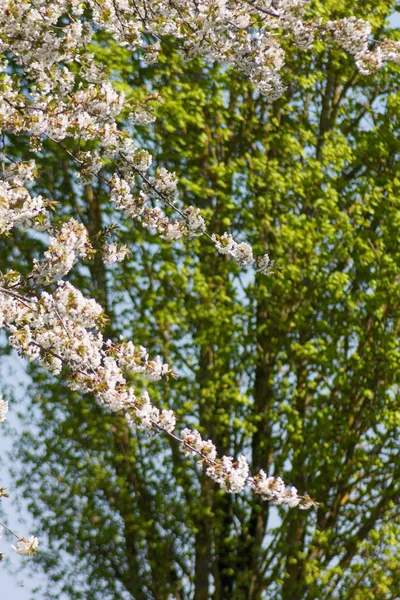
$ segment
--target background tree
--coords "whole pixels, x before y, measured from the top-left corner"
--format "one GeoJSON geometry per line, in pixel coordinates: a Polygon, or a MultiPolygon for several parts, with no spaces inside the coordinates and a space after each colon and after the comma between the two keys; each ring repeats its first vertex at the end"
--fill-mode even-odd
{"type": "MultiPolygon", "coordinates": [[[[157,119],[151,129],[138,128],[134,135],[150,148],[158,163],[178,172],[184,200],[203,209],[213,232],[229,231],[252,242],[258,254],[266,250],[278,262],[274,274],[267,278],[242,272],[202,238],[172,245],[122,219],[119,233],[132,250],[131,260],[108,268],[98,259],[71,276],[72,281],[100,300],[110,318],[110,333],[141,341],[171,364],[180,377],[155,385],[154,399],[190,419],[202,434],[217,441],[219,453],[247,454],[254,470],[267,467],[321,502],[318,510],[310,513],[273,508],[244,494],[233,496],[223,493],[171,444],[129,429],[124,419],[109,415],[90,398],[73,392],[38,368],[30,366],[32,407],[28,420],[37,426],[34,436],[25,431],[19,449],[25,465],[20,478],[34,515],[49,538],[49,551],[36,559],[71,598],[235,599],[394,598],[400,597],[399,564],[394,551],[398,537],[399,460],[397,454],[399,403],[398,377],[399,255],[397,236],[399,219],[398,138],[398,67],[391,66],[367,79],[356,72],[353,60],[339,50],[317,45],[314,52],[295,50],[288,41],[285,75],[288,91],[271,105],[239,74],[197,60],[188,64],[172,46],[165,46],[156,66],[144,66],[137,57],[100,39],[95,56],[112,64],[116,82],[136,99],[161,90],[164,102],[156,106],[157,119]]],[[[68,157],[48,143],[43,155],[38,189],[61,201],[64,215],[77,215],[95,237],[111,222],[103,185],[95,182],[79,194],[68,157]]],[[[385,23],[395,3],[375,0],[360,8],[382,38],[389,36],[385,23]]],[[[25,246],[3,242],[3,256],[19,265],[39,251],[40,239],[25,246]]],[[[351,3],[323,2],[312,7],[330,19],[354,14],[351,3]]],[[[46,590],[47,597],[57,597],[59,590],[46,590]]],[[[23,149],[12,144],[16,156],[23,149]]]]}

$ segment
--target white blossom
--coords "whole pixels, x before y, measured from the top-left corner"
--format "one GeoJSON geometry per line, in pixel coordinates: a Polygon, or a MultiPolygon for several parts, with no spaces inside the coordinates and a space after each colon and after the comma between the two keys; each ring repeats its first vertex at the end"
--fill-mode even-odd
{"type": "Polygon", "coordinates": [[[3,400],[3,396],[0,395],[0,422],[4,422],[6,419],[6,415],[8,411],[8,401],[3,400]]]}
{"type": "Polygon", "coordinates": [[[148,379],[152,381],[156,381],[162,378],[162,377],[170,372],[170,368],[168,364],[163,363],[160,356],[156,356],[156,358],[152,361],[148,361],[146,365],[146,370],[148,379]]]}
{"type": "Polygon", "coordinates": [[[136,125],[145,126],[155,121],[155,116],[146,110],[145,110],[141,108],[129,114],[129,116],[130,120],[136,125]]]}
{"type": "Polygon", "coordinates": [[[84,225],[71,218],[68,222],[62,225],[61,229],[54,237],[50,238],[50,244],[49,249],[44,253],[45,260],[42,262],[36,261],[32,273],[32,275],[38,283],[48,283],[62,279],[72,268],[78,259],[86,257],[91,248],[88,237],[88,233],[84,225]]]}
{"type": "Polygon", "coordinates": [[[37,537],[31,536],[29,539],[25,538],[21,538],[16,542],[15,547],[13,544],[11,547],[16,553],[25,556],[29,556],[37,554],[39,542],[37,537]]]}
{"type": "Polygon", "coordinates": [[[184,454],[189,455],[199,453],[206,457],[211,462],[215,461],[217,454],[215,446],[211,440],[202,440],[200,433],[196,430],[191,430],[186,428],[181,432],[182,446],[184,454]]]}
{"type": "Polygon", "coordinates": [[[266,254],[256,258],[256,271],[264,275],[269,275],[273,272],[274,262],[270,260],[269,256],[270,255],[266,254]]]}
{"type": "Polygon", "coordinates": [[[105,264],[111,264],[117,262],[122,262],[130,252],[126,245],[119,245],[115,243],[111,243],[106,245],[103,249],[103,260],[105,264]]]}
{"type": "Polygon", "coordinates": [[[246,266],[250,265],[254,262],[253,253],[251,245],[246,242],[241,242],[243,243],[237,244],[232,254],[237,263],[241,266],[246,266]]]}
{"type": "Polygon", "coordinates": [[[140,398],[135,407],[134,413],[139,422],[141,427],[152,429],[154,422],[158,422],[160,415],[160,413],[158,409],[152,405],[148,392],[144,392],[144,393],[140,398]]]}
{"type": "Polygon", "coordinates": [[[163,232],[160,236],[163,240],[170,241],[184,237],[185,230],[184,226],[179,221],[174,221],[173,223],[167,222],[163,232]]]}
{"type": "Polygon", "coordinates": [[[212,238],[219,253],[224,254],[234,254],[237,244],[231,235],[225,232],[222,236],[218,236],[213,233],[212,238]]]}
{"type": "Polygon", "coordinates": [[[176,424],[176,418],[174,412],[170,410],[163,410],[159,418],[158,423],[159,427],[163,429],[168,432],[172,432],[175,430],[176,424]]]}
{"type": "Polygon", "coordinates": [[[246,459],[243,455],[238,457],[237,463],[235,463],[233,457],[223,456],[221,461],[218,461],[207,468],[207,475],[209,476],[220,485],[223,490],[232,493],[240,492],[244,487],[247,481],[249,474],[249,467],[246,459]]]}
{"type": "MultiPolygon", "coordinates": [[[[49,215],[46,207],[48,202],[40,195],[32,196],[26,188],[20,185],[21,179],[21,172],[17,172],[14,177],[8,177],[7,181],[0,181],[0,234],[4,233],[17,226],[32,227],[42,231],[49,226],[49,215]]],[[[28,173],[24,173],[26,178],[28,173]]]]}
{"type": "Polygon", "coordinates": [[[237,243],[231,235],[225,232],[221,237],[213,234],[212,238],[219,253],[231,255],[240,266],[248,266],[253,264],[254,260],[252,248],[247,242],[237,243]]]}
{"type": "Polygon", "coordinates": [[[187,221],[189,235],[193,236],[197,236],[202,235],[205,231],[206,227],[204,219],[201,215],[199,209],[192,206],[190,206],[185,210],[185,214],[187,221]]]}
{"type": "Polygon", "coordinates": [[[172,173],[163,167],[158,170],[156,184],[157,189],[160,194],[164,194],[168,195],[176,193],[177,188],[177,178],[175,173],[172,173]]]}

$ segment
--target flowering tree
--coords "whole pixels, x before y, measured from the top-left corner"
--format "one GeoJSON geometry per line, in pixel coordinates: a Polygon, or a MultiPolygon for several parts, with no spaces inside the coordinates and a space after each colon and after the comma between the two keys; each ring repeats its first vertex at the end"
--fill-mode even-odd
{"type": "MultiPolygon", "coordinates": [[[[119,437],[133,426],[167,435],[185,453],[199,457],[205,474],[226,492],[238,492],[248,483],[255,495],[249,538],[254,538],[266,507],[255,499],[307,509],[315,503],[304,491],[304,472],[298,475],[303,495],[299,496],[295,487],[285,488],[281,478],[265,474],[273,457],[267,447],[275,434],[266,397],[280,394],[271,376],[265,352],[274,346],[274,336],[267,336],[268,309],[285,298],[280,271],[275,268],[265,250],[275,246],[274,257],[279,255],[278,237],[287,244],[284,227],[267,219],[260,231],[253,226],[262,217],[262,179],[269,168],[257,155],[251,159],[252,176],[248,176],[236,156],[231,165],[210,167],[209,181],[217,188],[227,177],[238,199],[250,187],[248,177],[252,177],[253,202],[240,213],[219,198],[208,206],[186,182],[187,195],[198,201],[187,207],[184,194],[178,195],[176,176],[164,166],[153,172],[149,151],[138,148],[132,139],[146,137],[142,127],[154,131],[151,96],[128,98],[119,89],[113,63],[102,59],[93,44],[142,53],[147,64],[157,60],[159,51],[172,46],[186,58],[201,56],[240,71],[251,82],[250,87],[239,77],[241,87],[234,104],[228,107],[234,122],[238,104],[246,111],[245,95],[264,110],[284,93],[285,85],[280,76],[284,54],[309,48],[315,38],[326,47],[337,46],[353,54],[362,76],[380,67],[383,60],[397,60],[396,43],[379,39],[371,50],[369,24],[355,19],[323,20],[304,13],[303,3],[223,3],[219,2],[133,3],[4,3],[2,40],[4,57],[1,112],[3,139],[1,232],[21,237],[21,230],[51,231],[47,249],[24,267],[4,273],[1,288],[1,319],[12,346],[30,360],[37,361],[54,376],[60,375],[68,389],[93,396],[115,414],[119,437]],[[250,475],[245,449],[235,460],[229,455],[232,445],[227,431],[217,442],[223,453],[219,458],[210,436],[213,420],[222,421],[228,412],[224,406],[234,388],[239,417],[246,403],[244,391],[252,377],[233,363],[225,370],[215,363],[215,350],[208,340],[197,339],[201,358],[197,378],[203,414],[198,427],[176,431],[176,414],[169,408],[156,408],[144,388],[139,376],[154,381],[174,376],[172,368],[158,357],[150,358],[146,349],[116,337],[127,327],[106,321],[101,305],[70,282],[83,280],[85,259],[100,290],[106,287],[107,273],[119,272],[111,264],[128,258],[128,247],[109,240],[113,224],[129,217],[160,236],[162,248],[182,238],[188,249],[198,249],[196,261],[179,246],[176,261],[175,281],[188,269],[196,275],[185,279],[186,294],[203,286],[202,303],[228,293],[237,299],[226,323],[232,322],[216,346],[226,339],[246,354],[250,345],[256,343],[254,410],[249,425],[254,440],[248,446],[256,472],[250,475]],[[75,205],[69,212],[53,205],[43,168],[49,156],[64,157],[75,205]],[[247,298],[257,288],[256,324],[246,332],[235,286],[241,281],[247,298]],[[221,408],[219,416],[208,413],[210,397],[218,391],[221,408]],[[239,243],[226,229],[240,232],[242,222],[250,237],[239,243]],[[243,283],[239,268],[255,267],[256,279],[251,271],[243,283]],[[91,204],[93,220],[83,223],[82,213],[91,204]],[[212,371],[214,386],[204,385],[212,371]],[[238,327],[247,343],[237,340],[238,327]]],[[[305,328],[292,352],[300,392],[295,411],[303,410],[317,373],[308,373],[304,361],[325,342],[310,341],[305,328]]],[[[197,523],[199,540],[195,579],[197,599],[209,597],[203,568],[209,561],[205,513],[198,512],[197,523]]],[[[333,91],[326,89],[321,113],[317,160],[326,160],[325,176],[341,162],[329,163],[329,120],[334,106],[333,91]]],[[[321,217],[322,239],[316,233],[313,250],[320,255],[342,242],[337,229],[329,235],[329,221],[321,217]]],[[[192,308],[198,323],[208,321],[208,334],[217,316],[201,306],[192,308]]],[[[225,547],[221,594],[231,594],[228,581],[229,553],[225,547]]],[[[282,363],[282,384],[290,389],[281,348],[275,358],[282,363]]],[[[190,351],[176,341],[172,355],[183,349],[187,366],[190,370],[190,351]]],[[[292,458],[295,470],[304,468],[304,450],[292,458]]],[[[146,291],[136,297],[138,315],[146,308],[146,291]]],[[[270,111],[282,132],[279,100],[270,111]]],[[[296,258],[283,275],[297,281],[296,258]]],[[[314,216],[316,199],[302,207],[303,215],[314,216]]],[[[170,325],[158,323],[168,350],[170,325]]],[[[299,518],[293,520],[293,546],[298,545],[299,518]]],[[[316,267],[311,260],[307,275],[316,285],[316,267]]],[[[203,497],[208,497],[211,483],[201,477],[203,497]]],[[[319,183],[318,193],[331,194],[327,181],[319,183]]],[[[165,152],[166,162],[179,162],[179,154],[165,152]]],[[[288,431],[292,426],[290,414],[281,403],[288,431]]],[[[110,314],[118,312],[109,305],[103,291],[102,303],[110,314]]],[[[221,509],[229,515],[229,500],[220,500],[221,509]]],[[[333,375],[325,372],[318,393],[333,375]]],[[[248,572],[254,571],[255,556],[249,556],[248,572]]],[[[182,407],[171,394],[183,421],[182,407]]],[[[247,144],[242,131],[236,143],[247,144]]],[[[268,154],[270,162],[276,160],[273,147],[268,154]]],[[[154,597],[164,597],[165,591],[153,591],[154,597]]],[[[284,453],[276,465],[284,469],[284,453]]],[[[156,451],[158,442],[151,438],[151,448],[156,451]]],[[[36,540],[32,538],[29,551],[36,549],[36,540]]],[[[143,250],[152,250],[144,237],[143,250]]],[[[294,597],[290,584],[285,597],[294,597]]],[[[345,288],[345,272],[338,281],[345,288]]],[[[164,390],[176,384],[166,381],[164,390]]],[[[177,465],[188,464],[176,457],[177,465]]],[[[183,578],[178,570],[172,577],[183,578]]],[[[241,428],[232,422],[233,431],[241,428]]]]}

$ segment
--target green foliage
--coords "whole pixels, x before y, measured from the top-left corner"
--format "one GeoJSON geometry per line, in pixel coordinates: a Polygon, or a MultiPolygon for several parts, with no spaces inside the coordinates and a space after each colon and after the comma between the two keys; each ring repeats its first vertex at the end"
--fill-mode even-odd
{"type": "MultiPolygon", "coordinates": [[[[49,539],[48,549],[35,558],[58,586],[46,591],[46,598],[57,598],[61,588],[71,598],[236,600],[283,599],[392,599],[400,597],[398,546],[399,440],[400,205],[398,65],[366,78],[356,73],[353,60],[340,51],[318,47],[302,54],[288,43],[285,75],[287,94],[270,106],[240,75],[196,60],[185,64],[178,52],[166,44],[159,65],[144,67],[136,57],[102,39],[93,49],[98,60],[106,63],[117,85],[133,100],[148,97],[158,118],[152,127],[135,129],[133,136],[153,153],[156,163],[178,172],[182,202],[202,208],[211,231],[217,234],[229,229],[237,238],[251,242],[259,253],[267,251],[279,266],[270,278],[242,272],[203,238],[170,245],[122,218],[118,233],[133,251],[130,261],[107,269],[95,260],[74,274],[76,284],[101,300],[110,318],[107,335],[124,335],[162,355],[179,377],[153,386],[152,397],[158,406],[175,408],[183,425],[190,423],[215,441],[220,453],[245,453],[251,460],[253,473],[261,468],[284,479],[322,502],[316,512],[274,509],[245,494],[234,498],[218,490],[173,444],[154,436],[128,430],[123,419],[105,413],[92,399],[69,392],[62,382],[51,381],[40,369],[32,368],[31,408],[27,418],[37,429],[20,440],[20,455],[25,463],[20,478],[32,511],[49,539]]],[[[43,149],[39,190],[61,204],[64,215],[78,214],[94,236],[110,223],[102,184],[93,184],[92,190],[77,191],[66,155],[49,145],[43,149]]],[[[369,19],[382,37],[394,2],[373,0],[358,6],[346,1],[313,3],[313,10],[330,19],[358,12],[369,19]]],[[[2,242],[2,257],[8,268],[29,264],[43,243],[35,238],[22,245],[17,232],[2,242]]],[[[13,146],[16,157],[25,150],[13,146]]]]}

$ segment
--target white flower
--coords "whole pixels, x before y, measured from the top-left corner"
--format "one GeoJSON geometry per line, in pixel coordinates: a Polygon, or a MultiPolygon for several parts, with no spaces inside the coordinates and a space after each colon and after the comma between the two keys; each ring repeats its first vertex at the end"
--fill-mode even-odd
{"type": "Polygon", "coordinates": [[[167,241],[170,241],[175,239],[179,239],[183,237],[183,229],[182,224],[177,221],[173,222],[175,223],[167,222],[166,224],[165,231],[159,236],[163,239],[167,241]]]}
{"type": "Polygon", "coordinates": [[[147,376],[150,381],[156,381],[161,379],[162,377],[170,372],[170,366],[166,363],[164,364],[160,356],[156,356],[154,360],[149,362],[146,366],[147,376]]]}
{"type": "Polygon", "coordinates": [[[136,417],[140,422],[140,426],[145,428],[152,429],[154,425],[154,423],[158,423],[160,414],[158,409],[151,404],[149,393],[145,392],[140,398],[138,402],[138,407],[134,409],[136,417]]]}
{"type": "Polygon", "coordinates": [[[129,115],[130,119],[132,120],[135,125],[139,125],[142,126],[147,125],[155,121],[155,116],[143,109],[139,109],[129,115]]]}
{"type": "Polygon", "coordinates": [[[236,261],[240,266],[246,266],[251,265],[254,261],[253,255],[252,248],[249,243],[243,242],[237,245],[233,253],[232,254],[236,261]]]}
{"type": "Polygon", "coordinates": [[[158,421],[158,425],[165,430],[170,433],[174,431],[176,424],[176,418],[174,412],[171,410],[163,410],[160,417],[158,421]]]}
{"type": "Polygon", "coordinates": [[[225,232],[222,236],[212,235],[212,238],[219,253],[224,254],[230,254],[240,266],[247,266],[253,264],[254,260],[252,248],[249,243],[243,242],[238,244],[231,235],[225,232]]]}
{"type": "Polygon", "coordinates": [[[291,508],[293,508],[299,505],[301,501],[300,496],[299,498],[298,493],[296,487],[292,486],[289,490],[286,490],[285,495],[285,504],[291,508]]]}
{"type": "Polygon", "coordinates": [[[8,411],[8,401],[5,401],[3,400],[1,394],[0,396],[0,422],[4,422],[6,419],[6,414],[8,411]]]}
{"type": "Polygon", "coordinates": [[[190,206],[185,210],[185,214],[187,218],[187,222],[189,233],[189,235],[193,236],[197,236],[202,235],[205,231],[206,227],[204,219],[201,215],[199,209],[192,206],[190,206]]]}
{"type": "Polygon", "coordinates": [[[226,232],[222,236],[218,236],[215,234],[212,235],[212,239],[215,244],[215,246],[219,253],[224,254],[232,254],[235,250],[238,244],[234,240],[232,236],[226,232]]]}
{"type": "Polygon", "coordinates": [[[157,177],[156,186],[159,193],[169,195],[175,193],[177,189],[177,178],[175,173],[169,171],[162,166],[157,173],[157,177]]]}
{"type": "Polygon", "coordinates": [[[130,252],[126,245],[117,245],[116,243],[112,243],[106,245],[103,249],[103,260],[105,264],[111,264],[117,262],[122,262],[125,258],[130,252]]]}
{"type": "Polygon", "coordinates": [[[29,539],[21,538],[17,541],[15,547],[13,544],[11,547],[16,553],[25,556],[29,556],[37,554],[38,547],[39,543],[38,538],[31,536],[29,539]]]}
{"type": "Polygon", "coordinates": [[[244,487],[249,474],[249,467],[246,458],[240,455],[236,464],[231,456],[223,456],[221,460],[214,463],[207,468],[207,475],[219,484],[224,491],[231,493],[236,493],[241,491],[244,487]]]}
{"type": "Polygon", "coordinates": [[[72,268],[77,261],[79,257],[86,257],[91,248],[88,233],[84,225],[72,218],[68,222],[64,223],[56,236],[50,238],[50,244],[49,248],[44,254],[45,260],[41,262],[36,261],[31,275],[39,283],[48,283],[61,280],[72,268]]]}
{"type": "Polygon", "coordinates": [[[208,461],[213,462],[217,456],[216,452],[216,448],[211,440],[202,440],[200,433],[196,430],[192,430],[185,428],[182,432],[182,450],[185,455],[195,455],[199,452],[204,456],[205,456],[208,461]]]}
{"type": "Polygon", "coordinates": [[[260,273],[265,275],[269,275],[273,273],[274,262],[270,260],[269,256],[270,255],[266,254],[265,255],[257,257],[256,260],[256,271],[260,273]]]}

